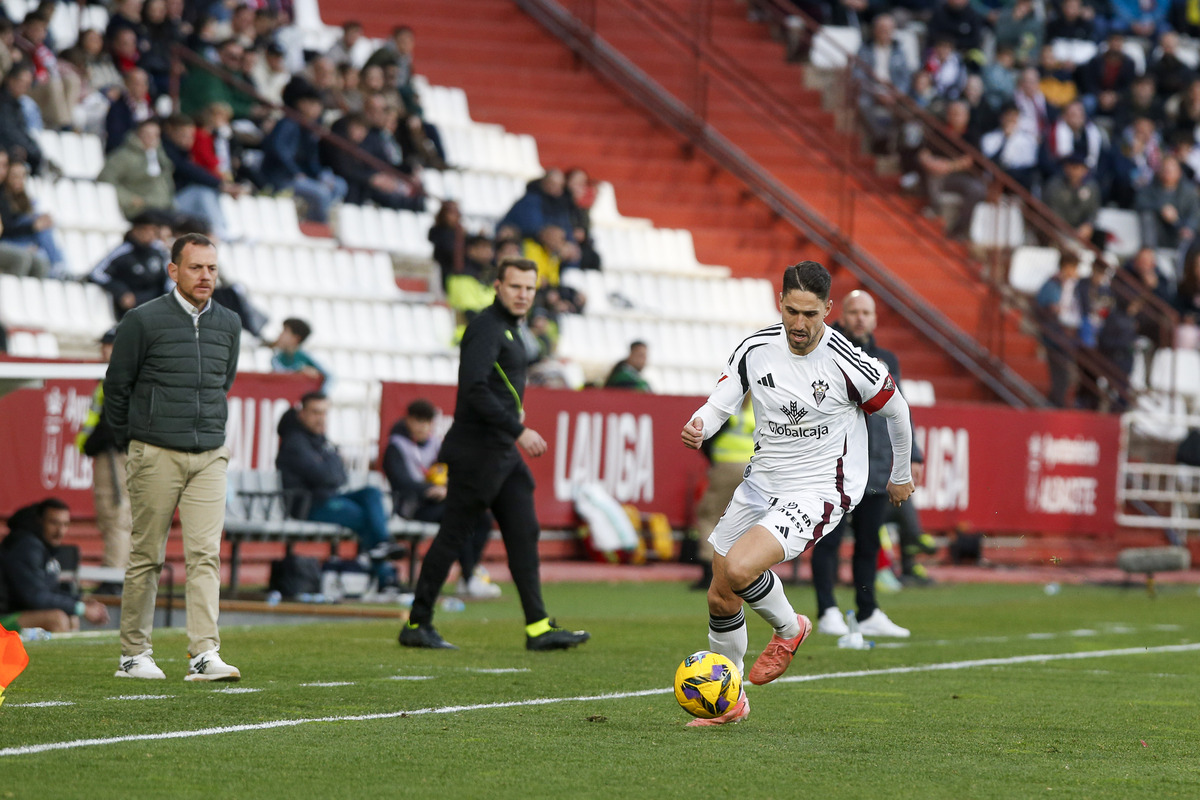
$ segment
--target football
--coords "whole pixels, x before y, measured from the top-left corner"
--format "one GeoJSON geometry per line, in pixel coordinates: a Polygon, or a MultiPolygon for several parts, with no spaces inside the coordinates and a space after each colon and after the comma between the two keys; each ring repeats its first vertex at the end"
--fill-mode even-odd
{"type": "Polygon", "coordinates": [[[741,677],[735,665],[725,656],[709,651],[699,651],[686,657],[676,671],[674,685],[675,695],[680,707],[695,717],[710,719],[724,714],[738,701],[741,690],[741,677]]]}

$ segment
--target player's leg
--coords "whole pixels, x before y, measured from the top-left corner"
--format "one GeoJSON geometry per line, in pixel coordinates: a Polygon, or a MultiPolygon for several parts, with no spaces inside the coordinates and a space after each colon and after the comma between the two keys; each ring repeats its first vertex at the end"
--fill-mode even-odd
{"type": "Polygon", "coordinates": [[[910,631],[892,622],[877,605],[875,590],[878,554],[880,547],[879,531],[890,507],[890,502],[885,494],[866,495],[854,511],[855,543],[852,563],[860,630],[865,635],[903,638],[910,636],[910,631]]]}
{"type": "Polygon", "coordinates": [[[843,519],[833,530],[823,536],[811,549],[812,580],[816,596],[818,611],[818,632],[839,635],[849,632],[838,607],[835,595],[835,587],[837,582],[840,547],[847,521],[843,519]]]}
{"type": "Polygon", "coordinates": [[[709,629],[708,635],[709,649],[730,659],[738,669],[739,674],[744,674],[744,657],[749,644],[742,600],[730,587],[725,567],[726,558],[714,552],[713,563],[713,578],[708,589],[709,629]]]}

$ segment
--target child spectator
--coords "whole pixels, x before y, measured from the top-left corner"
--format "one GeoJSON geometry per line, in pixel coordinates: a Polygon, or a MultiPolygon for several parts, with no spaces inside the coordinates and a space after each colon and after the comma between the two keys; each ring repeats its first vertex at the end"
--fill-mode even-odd
{"type": "Polygon", "coordinates": [[[331,381],[331,374],[306,352],[301,349],[304,343],[311,335],[311,326],[304,320],[297,318],[288,318],[283,321],[281,333],[273,344],[275,351],[271,360],[271,367],[274,372],[287,373],[299,373],[312,378],[320,378],[327,386],[331,381]]]}

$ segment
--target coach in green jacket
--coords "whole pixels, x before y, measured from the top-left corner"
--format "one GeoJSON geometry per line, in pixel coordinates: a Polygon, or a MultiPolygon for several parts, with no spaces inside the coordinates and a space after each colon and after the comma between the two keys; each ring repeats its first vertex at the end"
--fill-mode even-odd
{"type": "Polygon", "coordinates": [[[186,569],[187,630],[189,641],[188,681],[239,680],[240,672],[220,659],[217,621],[220,578],[219,549],[224,520],[228,448],[224,446],[228,394],[236,374],[241,328],[238,315],[211,300],[217,277],[217,253],[214,244],[204,236],[190,233],[175,240],[167,272],[177,285],[172,292],[129,311],[118,327],[104,384],[106,419],[119,446],[128,446],[126,476],[133,517],[131,551],[123,595],[120,632],[122,655],[116,677],[165,678],[152,657],[151,638],[158,581],[164,558],[166,541],[176,508],[180,514],[186,569]]]}

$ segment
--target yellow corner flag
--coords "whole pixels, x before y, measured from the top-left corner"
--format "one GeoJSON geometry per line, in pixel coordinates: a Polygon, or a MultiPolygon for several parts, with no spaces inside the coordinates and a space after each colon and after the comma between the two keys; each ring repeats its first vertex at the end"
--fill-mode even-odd
{"type": "Polygon", "coordinates": [[[10,684],[28,665],[29,659],[20,637],[19,633],[7,630],[0,626],[0,704],[3,704],[3,692],[10,684]]]}

